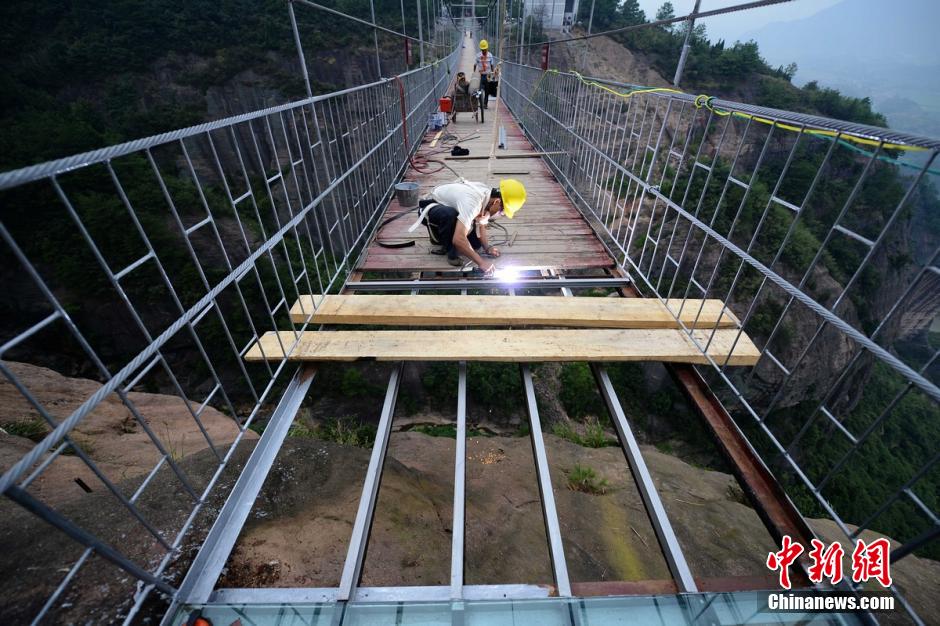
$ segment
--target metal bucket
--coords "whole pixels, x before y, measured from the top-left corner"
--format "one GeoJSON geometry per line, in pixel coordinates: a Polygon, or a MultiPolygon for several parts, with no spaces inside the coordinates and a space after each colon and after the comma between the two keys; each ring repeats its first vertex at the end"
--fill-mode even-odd
{"type": "Polygon", "coordinates": [[[400,204],[404,208],[411,208],[418,205],[419,197],[419,184],[412,182],[403,182],[395,185],[396,196],[400,204]]]}

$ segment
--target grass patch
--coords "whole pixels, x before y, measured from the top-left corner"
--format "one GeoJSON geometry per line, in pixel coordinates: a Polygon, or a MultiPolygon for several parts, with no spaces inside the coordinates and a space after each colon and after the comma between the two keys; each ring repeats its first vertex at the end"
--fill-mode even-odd
{"type": "Polygon", "coordinates": [[[0,424],[0,426],[8,434],[26,438],[34,442],[39,442],[50,432],[50,428],[44,420],[37,418],[32,419],[6,422],[0,424]]]}
{"type": "Polygon", "coordinates": [[[585,422],[583,432],[579,432],[569,422],[558,422],[553,425],[552,430],[552,434],[567,440],[583,447],[595,448],[599,448],[618,445],[617,441],[608,437],[600,423],[596,420],[585,422]]]}
{"type": "Polygon", "coordinates": [[[321,423],[313,427],[309,427],[306,423],[299,421],[292,424],[286,436],[297,438],[309,438],[338,443],[344,445],[363,447],[371,447],[375,440],[376,434],[376,427],[368,424],[362,424],[350,417],[339,417],[325,420],[321,423]]]}
{"type": "Polygon", "coordinates": [[[607,480],[599,476],[594,469],[586,466],[576,465],[566,473],[568,488],[572,490],[595,495],[603,495],[608,492],[609,484],[607,480]]]}

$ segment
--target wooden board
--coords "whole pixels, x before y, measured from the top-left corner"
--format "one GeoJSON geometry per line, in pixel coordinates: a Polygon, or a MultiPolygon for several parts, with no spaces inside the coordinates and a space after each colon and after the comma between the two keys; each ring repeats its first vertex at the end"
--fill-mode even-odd
{"type": "MultiPolygon", "coordinates": [[[[574,361],[610,362],[617,361],[660,361],[702,364],[709,362],[689,336],[680,330],[660,329],[461,330],[331,331],[304,331],[295,344],[295,333],[291,331],[268,332],[248,350],[245,361],[280,360],[283,356],[281,345],[287,350],[291,361],[348,361],[367,360],[390,361],[496,361],[519,362],[574,361]]],[[[737,339],[729,365],[751,366],[757,363],[761,353],[748,337],[733,330],[714,331],[708,352],[718,362],[722,364],[737,339]]],[[[708,342],[710,332],[693,331],[702,347],[708,342]]]]}
{"type": "MultiPolygon", "coordinates": [[[[586,297],[494,296],[437,295],[352,295],[302,296],[290,310],[291,321],[300,325],[310,320],[316,324],[352,324],[426,326],[552,326],[588,328],[680,328],[673,315],[658,299],[586,297]],[[320,304],[314,314],[315,301],[320,304]]],[[[682,306],[681,319],[688,326],[695,324],[700,328],[712,329],[718,321],[719,328],[737,328],[738,321],[719,299],[687,300],[683,308],[681,300],[669,300],[669,309],[678,312],[682,306]]]]}

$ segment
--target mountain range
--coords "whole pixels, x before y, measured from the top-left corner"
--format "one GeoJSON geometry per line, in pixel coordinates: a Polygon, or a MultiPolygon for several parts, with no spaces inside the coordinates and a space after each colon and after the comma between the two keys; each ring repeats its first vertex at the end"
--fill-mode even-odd
{"type": "Polygon", "coordinates": [[[817,80],[822,85],[836,88],[848,95],[871,98],[875,109],[886,115],[892,128],[940,138],[940,51],[936,39],[936,25],[940,23],[940,4],[934,0],[845,0],[806,18],[769,24],[744,36],[744,40],[752,39],[758,42],[762,54],[773,66],[796,62],[799,68],[794,80],[797,85],[817,80]]]}

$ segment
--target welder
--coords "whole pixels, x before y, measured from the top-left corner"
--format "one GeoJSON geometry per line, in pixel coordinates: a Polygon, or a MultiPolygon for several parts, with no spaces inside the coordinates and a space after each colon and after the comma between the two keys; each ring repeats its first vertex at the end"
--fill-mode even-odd
{"type": "Polygon", "coordinates": [[[524,185],[516,179],[502,179],[496,189],[479,182],[462,180],[458,182],[441,185],[433,189],[429,198],[419,201],[422,208],[419,218],[409,230],[413,231],[418,225],[423,224],[427,227],[432,244],[440,246],[438,254],[446,254],[448,263],[461,268],[466,262],[460,257],[465,257],[477,265],[486,275],[491,276],[495,270],[495,263],[484,259],[480,253],[494,259],[502,254],[498,248],[489,244],[488,225],[490,220],[504,214],[510,220],[526,201],[526,191],[524,185]]]}

